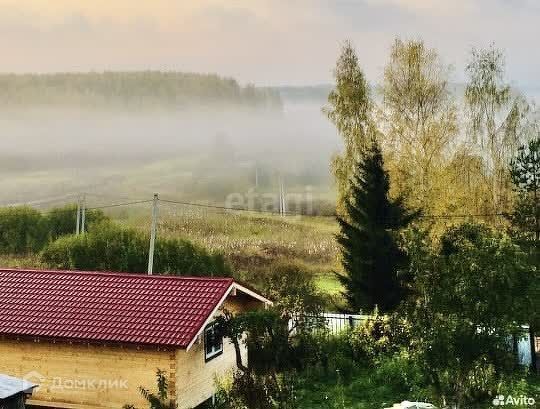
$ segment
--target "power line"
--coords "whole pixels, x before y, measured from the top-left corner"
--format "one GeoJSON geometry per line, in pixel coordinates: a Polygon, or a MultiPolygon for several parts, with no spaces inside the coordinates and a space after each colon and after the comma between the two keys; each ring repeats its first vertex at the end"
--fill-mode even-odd
{"type": "MultiPolygon", "coordinates": [[[[254,209],[243,207],[231,207],[173,200],[161,198],[157,201],[170,204],[194,207],[226,211],[278,215],[282,214],[278,211],[254,209]]],[[[418,215],[417,218],[428,219],[440,219],[475,218],[498,217],[508,217],[514,213],[480,213],[478,214],[448,214],[418,215]]],[[[139,199],[99,206],[87,207],[86,210],[99,210],[140,204],[151,203],[154,199],[139,199]]],[[[16,209],[17,206],[21,206],[35,204],[39,202],[45,203],[48,199],[43,199],[22,203],[16,203],[4,206],[16,209]]],[[[327,216],[314,215],[298,212],[286,211],[288,212],[282,213],[287,216],[320,217],[333,217],[327,216]]],[[[52,212],[72,212],[74,209],[67,209],[56,208],[41,212],[44,214],[49,214],[52,212]]],[[[105,197],[109,198],[111,197],[92,193],[87,195],[99,197],[105,197]]],[[[62,198],[71,197],[75,195],[67,195],[62,198]]],[[[121,199],[130,199],[123,196],[121,199]]]]}
{"type": "Polygon", "coordinates": [[[151,199],[147,200],[140,200],[128,202],[118,203],[107,205],[91,207],[87,207],[86,210],[97,210],[110,208],[126,206],[134,205],[136,204],[149,203],[153,201],[154,200],[151,199]]]}
{"type": "MultiPolygon", "coordinates": [[[[201,204],[197,203],[177,201],[164,199],[159,199],[160,202],[195,207],[223,210],[247,212],[267,214],[278,215],[281,213],[274,211],[270,211],[254,209],[235,207],[230,207],[214,205],[201,204]]],[[[289,215],[300,215],[302,214],[289,213],[289,215]]]]}

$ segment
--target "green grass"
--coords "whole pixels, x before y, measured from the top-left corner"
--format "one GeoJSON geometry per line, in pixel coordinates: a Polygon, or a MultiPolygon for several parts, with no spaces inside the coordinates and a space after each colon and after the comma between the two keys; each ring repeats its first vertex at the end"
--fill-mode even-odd
{"type": "MultiPolygon", "coordinates": [[[[310,377],[300,380],[300,388],[297,392],[300,408],[341,409],[378,409],[389,407],[403,400],[426,400],[422,397],[414,396],[395,389],[381,380],[374,381],[372,370],[364,369],[355,373],[351,380],[344,382],[334,376],[330,378],[321,376],[316,379],[310,377]]],[[[533,375],[526,379],[527,385],[526,396],[532,397],[538,402],[540,398],[540,375],[533,375]]],[[[490,402],[474,405],[474,409],[486,409],[494,407],[490,402]]],[[[516,397],[523,393],[519,392],[516,397]]]]}

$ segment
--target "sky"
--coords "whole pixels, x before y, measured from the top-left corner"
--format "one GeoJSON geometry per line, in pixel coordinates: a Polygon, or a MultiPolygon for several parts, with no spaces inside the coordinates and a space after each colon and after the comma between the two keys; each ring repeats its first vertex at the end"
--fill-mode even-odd
{"type": "Polygon", "coordinates": [[[538,46],[540,35],[540,0],[112,0],[0,0],[0,48],[3,52],[0,72],[56,72],[151,69],[215,73],[258,85],[305,85],[331,82],[333,66],[343,40],[350,39],[356,47],[362,67],[371,81],[379,81],[394,38],[423,39],[427,45],[437,49],[446,63],[454,67],[454,81],[459,82],[465,78],[464,69],[472,47],[484,47],[492,43],[506,52],[508,80],[518,85],[540,87],[540,50],[538,46]]]}

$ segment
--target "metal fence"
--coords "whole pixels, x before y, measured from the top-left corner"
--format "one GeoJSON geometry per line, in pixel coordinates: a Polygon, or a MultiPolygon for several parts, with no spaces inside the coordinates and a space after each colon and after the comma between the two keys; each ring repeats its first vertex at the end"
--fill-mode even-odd
{"type": "Polygon", "coordinates": [[[325,327],[329,334],[336,335],[358,326],[364,321],[368,319],[369,317],[365,315],[333,313],[327,312],[316,316],[302,316],[300,319],[296,318],[291,320],[288,327],[293,328],[295,320],[303,320],[301,321],[310,320],[320,322],[325,327]]]}

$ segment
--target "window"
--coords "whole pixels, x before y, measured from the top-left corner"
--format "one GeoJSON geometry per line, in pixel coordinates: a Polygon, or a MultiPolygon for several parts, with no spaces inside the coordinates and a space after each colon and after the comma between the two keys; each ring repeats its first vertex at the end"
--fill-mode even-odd
{"type": "Polygon", "coordinates": [[[223,350],[223,338],[218,330],[218,324],[214,322],[206,327],[205,332],[205,356],[206,362],[222,354],[223,350]]]}

